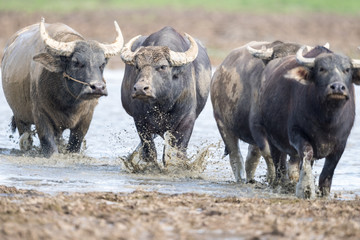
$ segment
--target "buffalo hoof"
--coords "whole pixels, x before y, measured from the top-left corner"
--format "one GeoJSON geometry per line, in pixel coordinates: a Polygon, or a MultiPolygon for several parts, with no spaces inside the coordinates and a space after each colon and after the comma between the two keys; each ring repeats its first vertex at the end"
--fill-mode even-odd
{"type": "Polygon", "coordinates": [[[329,196],[330,196],[330,187],[322,187],[320,190],[321,197],[325,197],[325,198],[329,196]]]}
{"type": "Polygon", "coordinates": [[[276,175],[275,166],[272,164],[268,164],[267,169],[267,181],[269,185],[276,185],[276,175]]]}
{"type": "Polygon", "coordinates": [[[19,144],[21,152],[22,151],[27,151],[31,150],[33,143],[32,134],[29,132],[24,132],[21,136],[19,140],[19,144]]]}
{"type": "Polygon", "coordinates": [[[132,173],[157,173],[161,172],[161,169],[158,163],[156,162],[147,162],[141,161],[137,162],[133,161],[129,161],[128,159],[122,159],[126,169],[127,170],[132,173]]]}
{"type": "Polygon", "coordinates": [[[297,163],[295,164],[289,164],[288,167],[288,173],[290,181],[294,182],[298,182],[299,180],[299,167],[297,163]]]}
{"type": "Polygon", "coordinates": [[[241,156],[236,156],[234,157],[231,153],[230,156],[230,163],[235,179],[236,182],[239,183],[244,183],[246,182],[245,171],[245,166],[244,161],[243,161],[241,156]]]}
{"type": "Polygon", "coordinates": [[[300,172],[300,176],[299,181],[296,186],[296,195],[298,198],[309,199],[313,199],[316,197],[314,180],[312,172],[311,164],[308,160],[304,159],[302,168],[300,172]]]}
{"type": "Polygon", "coordinates": [[[162,170],[157,161],[145,161],[140,157],[141,153],[139,152],[140,148],[137,148],[134,152],[127,156],[128,157],[121,158],[125,166],[126,170],[132,173],[147,173],[145,172],[154,173],[161,172],[162,170]]]}

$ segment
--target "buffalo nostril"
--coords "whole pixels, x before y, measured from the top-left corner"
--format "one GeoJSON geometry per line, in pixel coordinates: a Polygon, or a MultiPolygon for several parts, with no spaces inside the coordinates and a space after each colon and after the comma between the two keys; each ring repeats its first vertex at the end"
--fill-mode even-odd
{"type": "Polygon", "coordinates": [[[149,89],[149,87],[147,85],[145,88],[144,86],[144,91],[150,90],[149,89]]]}
{"type": "Polygon", "coordinates": [[[106,88],[104,84],[90,84],[90,88],[93,90],[101,90],[102,91],[106,89],[104,88],[106,88]]]}
{"type": "Polygon", "coordinates": [[[336,83],[332,84],[328,87],[333,91],[338,92],[342,92],[346,91],[346,86],[344,84],[340,83],[336,83]]]}

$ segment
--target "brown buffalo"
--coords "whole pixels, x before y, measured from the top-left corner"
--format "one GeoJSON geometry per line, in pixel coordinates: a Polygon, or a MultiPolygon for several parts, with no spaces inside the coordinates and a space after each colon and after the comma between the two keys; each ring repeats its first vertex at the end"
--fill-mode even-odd
{"type": "MultiPolygon", "coordinates": [[[[42,151],[46,157],[58,151],[57,140],[61,139],[64,129],[70,129],[70,137],[67,149],[71,152],[78,152],[84,137],[88,130],[98,98],[107,94],[106,84],[103,78],[103,72],[109,57],[119,53],[123,45],[123,39],[120,29],[115,21],[117,36],[115,43],[109,44],[103,44],[96,41],[86,40],[78,33],[66,25],[60,23],[54,24],[45,24],[43,19],[39,24],[31,25],[20,30],[11,37],[6,46],[1,66],[3,90],[14,115],[12,120],[13,130],[18,129],[21,141],[28,137],[31,130],[31,125],[35,124],[36,130],[40,140],[42,151]]],[[[20,146],[24,151],[24,146],[20,146]]]]}

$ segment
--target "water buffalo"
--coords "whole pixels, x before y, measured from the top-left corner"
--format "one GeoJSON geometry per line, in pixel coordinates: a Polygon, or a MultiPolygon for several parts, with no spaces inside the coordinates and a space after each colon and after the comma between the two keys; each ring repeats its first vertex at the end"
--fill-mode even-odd
{"type": "Polygon", "coordinates": [[[260,91],[258,109],[250,118],[252,135],[257,145],[261,151],[269,152],[270,144],[272,148],[272,156],[277,152],[287,153],[291,156],[299,156],[301,169],[299,182],[296,187],[296,195],[301,198],[315,198],[315,187],[311,168],[311,164],[314,159],[326,158],[324,166],[319,179],[319,190],[323,196],[327,196],[330,191],[333,174],[345,148],[346,143],[354,122],[355,112],[354,90],[353,83],[360,84],[359,60],[352,60],[347,57],[334,53],[323,47],[317,47],[303,56],[303,48],[299,49],[296,55],[278,59],[271,61],[265,68],[263,72],[263,81],[260,91]]]}
{"type": "MultiPolygon", "coordinates": [[[[86,40],[78,33],[66,25],[60,23],[54,24],[45,24],[43,18],[40,23],[23,28],[13,35],[7,43],[1,65],[3,90],[7,101],[13,112],[13,118],[12,123],[14,132],[18,128],[21,143],[24,138],[30,137],[31,125],[35,124],[36,130],[40,140],[42,151],[47,157],[58,151],[57,143],[65,129],[70,129],[70,136],[67,148],[70,152],[78,152],[84,137],[88,130],[98,98],[107,94],[106,84],[103,78],[103,71],[109,57],[119,53],[123,45],[123,38],[119,27],[115,21],[117,36],[116,41],[111,44],[104,44],[90,40],[86,40]]],[[[22,149],[29,147],[19,144],[22,149]]]]}
{"type": "Polygon", "coordinates": [[[166,27],[148,36],[138,36],[130,40],[124,47],[121,53],[122,59],[126,64],[121,90],[122,105],[129,115],[133,117],[141,142],[141,159],[148,163],[156,163],[157,155],[153,139],[155,135],[163,136],[167,131],[172,137],[171,146],[179,150],[180,155],[184,156],[193,128],[196,119],[204,107],[208,97],[211,78],[211,68],[210,61],[205,48],[199,41],[186,34],[186,38],[182,36],[171,27],[166,27]]]}
{"type": "MultiPolygon", "coordinates": [[[[247,181],[253,181],[256,166],[260,159],[261,153],[258,147],[254,145],[255,143],[250,130],[249,119],[252,112],[257,101],[258,89],[260,88],[262,72],[266,64],[273,59],[282,57],[295,53],[301,46],[294,43],[284,43],[279,41],[271,42],[251,42],[244,46],[233,50],[225,59],[215,72],[212,79],[211,86],[211,99],[213,107],[214,115],[217,125],[225,145],[225,155],[229,154],[230,158],[230,162],[236,181],[245,182],[245,169],[246,168],[247,181]],[[239,139],[249,144],[246,167],[244,168],[244,163],[239,146],[239,139]]],[[[271,158],[265,158],[267,160],[267,174],[268,182],[271,183],[275,180],[275,168],[271,158]]]]}

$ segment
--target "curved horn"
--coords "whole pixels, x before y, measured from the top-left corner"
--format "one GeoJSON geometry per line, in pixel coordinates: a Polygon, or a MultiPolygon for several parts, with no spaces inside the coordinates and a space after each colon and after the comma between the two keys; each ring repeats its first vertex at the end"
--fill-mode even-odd
{"type": "Polygon", "coordinates": [[[137,36],[133,38],[127,43],[125,45],[121,50],[120,53],[121,59],[122,59],[124,63],[131,65],[135,65],[134,64],[133,60],[136,54],[139,50],[140,48],[134,52],[132,52],[131,48],[135,41],[139,39],[142,36],[140,35],[137,36]]]}
{"type": "Polygon", "coordinates": [[[58,54],[62,56],[70,56],[72,53],[75,47],[75,45],[77,41],[67,42],[61,42],[57,41],[50,37],[45,28],[45,20],[46,19],[42,18],[40,24],[40,34],[42,39],[46,46],[50,48],[58,54]]]}
{"type": "Polygon", "coordinates": [[[266,48],[263,46],[261,50],[255,49],[250,46],[247,46],[247,50],[248,50],[250,54],[257,58],[264,59],[262,60],[267,60],[271,59],[271,58],[273,54],[273,48],[266,48]]]}
{"type": "MultiPolygon", "coordinates": [[[[360,68],[360,60],[358,59],[351,59],[351,62],[353,66],[353,68],[360,68]]],[[[360,47],[357,48],[360,50],[360,47]]]]}
{"type": "Polygon", "coordinates": [[[110,57],[119,54],[123,46],[124,42],[123,36],[119,26],[117,22],[115,20],[114,22],[115,27],[117,34],[117,36],[115,42],[111,44],[105,44],[99,43],[99,45],[104,51],[105,58],[106,57],[110,57]]]}
{"type": "Polygon", "coordinates": [[[296,55],[296,59],[299,64],[309,67],[313,67],[315,63],[315,58],[307,58],[303,57],[303,51],[306,47],[307,46],[303,46],[297,51],[296,55]]]}
{"type": "Polygon", "coordinates": [[[191,62],[195,60],[198,54],[198,46],[196,42],[191,36],[186,33],[185,32],[185,36],[189,39],[190,43],[190,45],[189,49],[185,52],[175,52],[170,50],[170,64],[173,66],[181,66],[191,62]]]}
{"type": "Polygon", "coordinates": [[[351,62],[353,66],[353,68],[360,68],[360,60],[358,59],[351,59],[351,62]]]}

